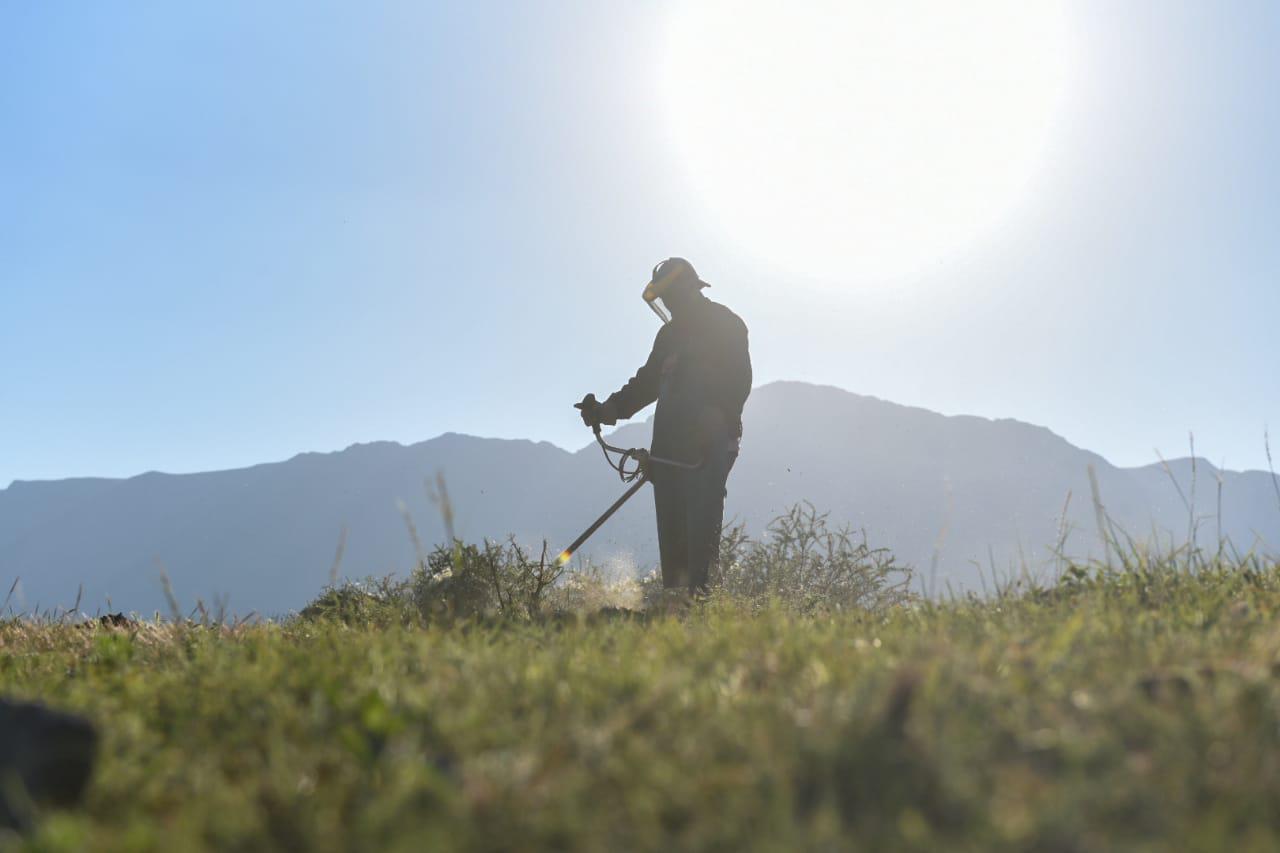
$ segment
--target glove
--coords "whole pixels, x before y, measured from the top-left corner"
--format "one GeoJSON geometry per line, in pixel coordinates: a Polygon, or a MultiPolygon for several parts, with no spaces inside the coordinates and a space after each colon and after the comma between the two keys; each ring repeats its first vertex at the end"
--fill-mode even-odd
{"type": "Polygon", "coordinates": [[[617,415],[616,406],[610,401],[602,403],[596,400],[594,394],[587,394],[580,403],[575,404],[575,408],[579,409],[583,421],[586,426],[594,429],[602,425],[614,425],[617,421],[617,415]]]}

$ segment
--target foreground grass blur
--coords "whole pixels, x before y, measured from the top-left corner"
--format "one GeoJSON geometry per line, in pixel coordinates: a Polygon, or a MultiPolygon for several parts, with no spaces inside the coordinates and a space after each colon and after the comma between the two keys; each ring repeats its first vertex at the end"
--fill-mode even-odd
{"type": "Polygon", "coordinates": [[[638,617],[615,611],[554,619],[469,619],[411,624],[325,617],[239,627],[147,623],[125,629],[11,621],[0,625],[0,692],[84,712],[100,725],[104,739],[100,766],[82,811],[44,816],[30,849],[673,849],[1276,849],[1280,834],[1280,564],[1252,559],[1154,559],[1136,555],[1125,568],[1070,567],[1054,587],[944,603],[904,600],[869,609],[799,607],[774,599],[719,596],[684,613],[638,617]]]}

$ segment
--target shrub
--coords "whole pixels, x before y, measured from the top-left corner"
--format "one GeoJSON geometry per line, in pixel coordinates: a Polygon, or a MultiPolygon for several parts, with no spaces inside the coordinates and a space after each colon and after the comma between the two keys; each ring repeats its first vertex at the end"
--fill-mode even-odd
{"type": "Polygon", "coordinates": [[[829,513],[821,513],[804,501],[773,520],[766,529],[767,537],[759,541],[748,538],[743,525],[727,526],[721,536],[720,558],[711,575],[712,593],[759,604],[769,599],[807,612],[819,609],[861,609],[878,611],[911,601],[910,584],[914,573],[910,567],[898,564],[889,550],[869,547],[864,531],[855,533],[847,526],[832,530],[828,523],[829,513]]]}
{"type": "Polygon", "coordinates": [[[497,616],[507,618],[531,618],[546,610],[550,591],[562,574],[563,568],[555,559],[548,560],[545,541],[537,558],[511,538],[504,544],[485,540],[481,546],[455,541],[452,547],[439,545],[414,572],[410,580],[412,602],[425,620],[482,616],[497,616]]]}
{"type": "Polygon", "coordinates": [[[487,541],[477,545],[456,541],[453,546],[439,545],[412,571],[408,579],[399,580],[392,576],[354,581],[329,586],[300,612],[302,619],[338,620],[348,625],[426,624],[476,618],[529,619],[552,609],[551,590],[562,575],[562,567],[547,558],[545,544],[537,559],[512,539],[505,544],[487,541]]]}
{"type": "Polygon", "coordinates": [[[417,621],[418,614],[411,609],[407,582],[388,576],[380,578],[370,577],[360,581],[347,580],[326,587],[321,594],[300,611],[300,617],[309,620],[334,620],[350,626],[363,626],[399,624],[411,624],[417,621]]]}
{"type": "MultiPolygon", "coordinates": [[[[554,558],[548,559],[546,542],[536,556],[511,538],[503,543],[486,540],[479,545],[461,542],[437,546],[404,581],[389,577],[328,587],[300,613],[307,619],[335,619],[347,624],[423,624],[479,618],[526,620],[551,615],[617,609],[682,609],[688,603],[683,591],[664,591],[656,569],[639,579],[613,579],[591,564],[568,574],[554,558]]],[[[910,600],[911,568],[897,564],[889,550],[869,547],[864,534],[829,527],[828,513],[820,513],[810,504],[802,502],[770,522],[764,540],[750,540],[742,525],[730,526],[722,532],[720,558],[709,578],[713,597],[754,607],[771,602],[810,612],[820,609],[878,611],[910,600]]]]}

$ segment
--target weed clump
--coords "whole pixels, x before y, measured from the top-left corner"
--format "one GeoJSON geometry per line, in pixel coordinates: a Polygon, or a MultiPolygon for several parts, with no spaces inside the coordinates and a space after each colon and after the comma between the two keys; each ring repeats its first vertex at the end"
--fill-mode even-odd
{"type": "Polygon", "coordinates": [[[320,594],[300,611],[299,616],[305,620],[331,620],[350,625],[387,625],[412,621],[410,612],[404,607],[406,584],[391,576],[380,578],[369,577],[363,580],[347,580],[325,587],[320,594]]]}
{"type": "MultiPolygon", "coordinates": [[[[545,541],[536,554],[511,538],[504,542],[485,541],[478,545],[457,541],[434,548],[405,580],[392,576],[345,582],[328,587],[300,612],[303,619],[335,619],[349,625],[438,624],[473,619],[528,621],[545,617],[630,609],[666,610],[677,597],[682,610],[688,598],[664,590],[656,570],[639,579],[612,578],[592,563],[570,572],[549,556],[545,541]]],[[[898,564],[889,550],[870,546],[864,533],[830,526],[828,515],[803,502],[771,521],[762,539],[750,539],[743,524],[726,527],[721,534],[720,556],[711,573],[709,597],[723,604],[753,609],[778,605],[802,613],[857,610],[880,612],[911,601],[912,568],[898,564]]]]}
{"type": "Polygon", "coordinates": [[[828,513],[820,512],[807,502],[795,505],[770,523],[762,540],[751,540],[742,525],[727,527],[721,535],[720,558],[711,575],[712,594],[758,606],[771,601],[807,613],[822,610],[862,610],[880,612],[912,601],[912,568],[898,564],[889,549],[870,547],[864,531],[855,533],[849,527],[831,528],[828,513]]]}
{"type": "Polygon", "coordinates": [[[511,538],[505,544],[485,540],[482,545],[465,544],[456,540],[451,547],[439,546],[415,570],[409,581],[413,606],[428,621],[486,616],[495,616],[506,619],[528,619],[546,612],[550,591],[562,574],[563,566],[553,559],[549,560],[545,541],[537,558],[511,538]]]}
{"type": "Polygon", "coordinates": [[[306,620],[336,620],[348,625],[423,625],[473,619],[527,620],[547,613],[551,608],[552,590],[562,575],[563,567],[547,557],[545,544],[537,558],[511,538],[503,544],[487,540],[478,545],[455,540],[452,546],[440,545],[428,554],[406,579],[390,576],[331,584],[298,614],[306,620]]]}

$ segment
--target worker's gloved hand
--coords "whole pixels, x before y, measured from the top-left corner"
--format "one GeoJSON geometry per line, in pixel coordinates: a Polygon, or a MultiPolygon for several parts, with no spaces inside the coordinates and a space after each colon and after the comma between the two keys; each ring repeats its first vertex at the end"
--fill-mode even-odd
{"type": "Polygon", "coordinates": [[[585,425],[594,429],[600,425],[614,425],[617,421],[617,415],[616,406],[611,402],[599,403],[593,394],[587,394],[580,403],[575,404],[575,408],[579,409],[583,421],[585,425]]]}
{"type": "Polygon", "coordinates": [[[574,407],[579,410],[583,421],[586,426],[593,428],[599,424],[597,417],[600,405],[593,393],[586,394],[581,402],[574,404],[574,407]]]}

